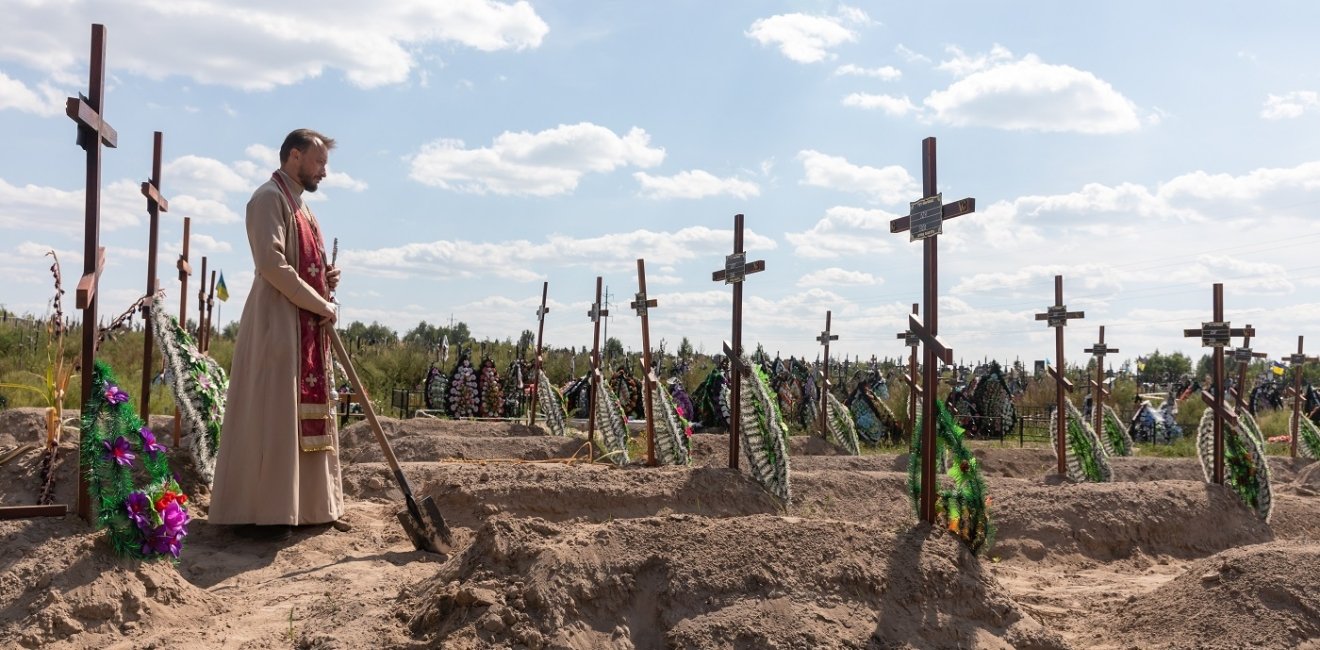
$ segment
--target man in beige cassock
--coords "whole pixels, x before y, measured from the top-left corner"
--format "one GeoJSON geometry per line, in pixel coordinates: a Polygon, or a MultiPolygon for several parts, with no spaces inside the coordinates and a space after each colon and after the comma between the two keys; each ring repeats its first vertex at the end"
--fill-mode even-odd
{"type": "Polygon", "coordinates": [[[344,508],[334,412],[330,397],[330,349],[324,327],[333,327],[336,312],[329,296],[338,283],[339,271],[330,267],[318,222],[302,199],[303,192],[315,192],[326,171],[329,152],[335,141],[307,128],[290,132],[280,149],[280,169],[253,193],[246,210],[246,228],[255,267],[254,281],[243,310],[234,355],[208,522],[240,526],[234,531],[245,538],[285,539],[297,525],[336,523],[344,508]]]}

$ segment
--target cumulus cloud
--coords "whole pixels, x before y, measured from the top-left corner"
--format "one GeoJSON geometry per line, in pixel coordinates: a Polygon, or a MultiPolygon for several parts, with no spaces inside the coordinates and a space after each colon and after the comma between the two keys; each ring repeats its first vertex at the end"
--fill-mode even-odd
{"type": "Polygon", "coordinates": [[[880,210],[874,210],[845,206],[836,206],[828,209],[823,217],[807,231],[786,233],[785,237],[794,248],[794,255],[814,259],[829,259],[847,255],[870,255],[890,250],[897,236],[889,233],[889,221],[900,216],[880,210]]]}
{"type": "Polygon", "coordinates": [[[971,58],[954,48],[954,57],[941,63],[939,67],[962,77],[946,89],[932,92],[923,102],[936,122],[954,126],[980,126],[1007,130],[1104,134],[1131,131],[1141,127],[1136,105],[1095,74],[1065,65],[1047,64],[1031,53],[1016,61],[1005,48],[997,46],[988,54],[971,58]]]}
{"type": "Polygon", "coordinates": [[[62,115],[66,94],[45,83],[39,84],[35,90],[30,88],[21,81],[13,78],[0,71],[0,110],[10,109],[48,117],[62,115]]]}
{"type": "Polygon", "coordinates": [[[901,166],[893,165],[882,168],[854,165],[842,157],[829,155],[812,150],[799,151],[798,158],[803,164],[805,174],[802,184],[864,194],[884,203],[900,203],[919,198],[921,191],[912,176],[901,166]]]}
{"type": "Polygon", "coordinates": [[[800,287],[865,286],[879,285],[883,280],[867,272],[854,271],[836,267],[830,267],[804,274],[796,284],[800,287]]]}
{"type": "Polygon", "coordinates": [[[762,45],[777,47],[784,56],[797,63],[813,63],[836,57],[830,50],[844,43],[857,41],[857,33],[843,24],[846,19],[839,17],[791,13],[777,15],[756,20],[744,34],[762,45]]]}
{"type": "Polygon", "coordinates": [[[495,138],[490,147],[468,148],[461,140],[443,139],[426,144],[416,153],[407,158],[411,168],[410,177],[421,183],[459,192],[546,196],[570,193],[576,188],[582,176],[588,173],[606,173],[623,166],[652,167],[664,161],[665,149],[650,147],[650,136],[642,129],[635,127],[621,137],[606,127],[584,122],[572,125],[562,125],[535,133],[523,132],[505,132],[495,138]]]}
{"type": "Polygon", "coordinates": [[[836,76],[857,76],[875,78],[885,81],[893,81],[902,78],[902,71],[891,66],[884,66],[873,68],[867,68],[853,64],[846,64],[838,67],[833,74],[836,76]]]}
{"type": "Polygon", "coordinates": [[[5,19],[0,25],[0,60],[12,61],[66,80],[85,58],[89,21],[112,25],[108,32],[116,69],[159,79],[179,75],[201,83],[225,85],[251,90],[267,90],[321,76],[328,70],[339,70],[350,83],[366,88],[405,82],[418,65],[417,52],[428,45],[453,44],[482,51],[521,50],[538,47],[550,29],[528,1],[504,2],[493,0],[399,0],[368,7],[356,3],[260,2],[253,0],[194,0],[182,3],[93,2],[89,0],[72,0],[56,3],[26,2],[7,7],[5,19]]]}
{"type": "Polygon", "coordinates": [[[677,198],[696,199],[720,195],[728,195],[743,199],[759,196],[761,188],[755,183],[735,178],[719,178],[703,170],[682,171],[674,176],[655,176],[642,172],[635,172],[633,176],[641,186],[641,195],[646,198],[657,199],[668,199],[677,198]]]}
{"type": "Polygon", "coordinates": [[[851,93],[842,100],[842,105],[866,109],[878,109],[892,116],[901,117],[909,113],[918,111],[917,106],[905,95],[901,97],[879,94],[851,93]]]}
{"type": "Polygon", "coordinates": [[[1269,94],[1262,108],[1260,115],[1263,119],[1275,120],[1296,118],[1301,116],[1308,111],[1320,109],[1320,94],[1314,91],[1294,91],[1281,95],[1269,94]]]}

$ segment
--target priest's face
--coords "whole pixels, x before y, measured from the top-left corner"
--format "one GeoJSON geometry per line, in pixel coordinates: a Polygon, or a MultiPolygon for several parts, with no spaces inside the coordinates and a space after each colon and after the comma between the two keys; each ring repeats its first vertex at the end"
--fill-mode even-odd
{"type": "Polygon", "coordinates": [[[320,181],[326,176],[326,169],[328,161],[328,150],[318,143],[308,147],[305,151],[294,150],[292,154],[298,157],[295,168],[295,179],[309,192],[316,192],[320,181]]]}

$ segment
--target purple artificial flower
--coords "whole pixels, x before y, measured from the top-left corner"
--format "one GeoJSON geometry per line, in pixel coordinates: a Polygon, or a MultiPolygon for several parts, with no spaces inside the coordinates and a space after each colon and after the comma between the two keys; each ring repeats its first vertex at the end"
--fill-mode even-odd
{"type": "Polygon", "coordinates": [[[130,444],[123,436],[117,436],[113,443],[107,440],[103,444],[106,449],[105,459],[114,461],[121,466],[130,466],[136,457],[132,452],[130,444]]]}
{"type": "Polygon", "coordinates": [[[157,453],[167,451],[167,447],[159,443],[153,433],[149,428],[144,426],[140,430],[143,442],[143,449],[154,459],[157,453]]]}
{"type": "Polygon", "coordinates": [[[150,515],[153,513],[151,501],[147,494],[141,491],[135,491],[129,495],[126,501],[126,508],[128,512],[129,519],[135,523],[139,529],[145,531],[149,529],[150,525],[150,515]]]}
{"type": "Polygon", "coordinates": [[[186,527],[190,519],[186,510],[178,500],[171,500],[159,513],[166,531],[172,535],[179,537],[187,535],[186,527]]]}
{"type": "Polygon", "coordinates": [[[106,384],[104,394],[106,399],[110,404],[115,405],[124,403],[129,400],[129,396],[117,386],[113,384],[106,384]]]}
{"type": "Polygon", "coordinates": [[[157,527],[146,533],[141,549],[143,555],[160,554],[169,554],[177,559],[181,548],[181,541],[182,533],[176,534],[170,533],[166,525],[157,527]]]}

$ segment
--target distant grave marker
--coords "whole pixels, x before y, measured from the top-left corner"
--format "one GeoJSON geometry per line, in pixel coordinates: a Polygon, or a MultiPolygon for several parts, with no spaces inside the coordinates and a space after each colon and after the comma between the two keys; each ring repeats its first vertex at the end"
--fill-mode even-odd
{"type": "Polygon", "coordinates": [[[1046,312],[1034,315],[1036,320],[1046,320],[1048,326],[1055,329],[1056,351],[1056,361],[1057,367],[1047,366],[1046,371],[1056,380],[1056,416],[1057,428],[1056,453],[1058,460],[1058,475],[1067,476],[1066,447],[1066,437],[1067,418],[1065,391],[1071,392],[1074,386],[1066,377],[1066,366],[1064,360],[1064,339],[1063,330],[1068,320],[1085,318],[1084,312],[1069,312],[1063,302],[1063,276],[1057,274],[1054,279],[1054,288],[1055,304],[1048,307],[1046,312]]]}
{"type": "MultiPolygon", "coordinates": [[[[918,350],[920,346],[920,339],[914,335],[911,329],[897,333],[897,338],[904,341],[905,345],[911,349],[909,360],[909,372],[903,379],[909,388],[908,421],[907,430],[910,440],[915,434],[917,403],[918,396],[922,393],[922,388],[918,379],[918,350]]],[[[919,303],[913,303],[911,313],[915,317],[919,312],[919,303]]]]}
{"type": "Polygon", "coordinates": [[[1224,320],[1223,283],[1214,283],[1212,292],[1213,312],[1212,321],[1203,322],[1200,329],[1184,329],[1185,338],[1201,338],[1202,346],[1212,348],[1212,377],[1217,395],[1203,389],[1201,397],[1213,411],[1213,483],[1224,484],[1224,436],[1223,426],[1225,419],[1235,423],[1238,419],[1237,414],[1224,397],[1224,349],[1230,347],[1232,336],[1255,337],[1255,330],[1249,326],[1242,329],[1233,329],[1228,321],[1224,320]]]}
{"type": "Polygon", "coordinates": [[[603,278],[599,275],[596,280],[595,300],[588,312],[588,316],[594,327],[593,344],[588,394],[589,401],[588,412],[588,440],[589,458],[594,459],[594,438],[596,419],[596,392],[600,387],[601,378],[600,363],[600,339],[601,319],[609,314],[608,309],[601,309],[602,300],[603,278]]]}
{"type": "Polygon", "coordinates": [[[534,358],[535,368],[530,410],[530,425],[535,426],[538,407],[538,399],[543,363],[543,337],[545,317],[549,310],[546,304],[548,295],[548,281],[544,281],[541,302],[536,313],[538,320],[538,327],[536,343],[536,350],[534,358]]]}
{"type": "Polygon", "coordinates": [[[729,434],[729,467],[737,470],[741,404],[741,375],[751,371],[740,363],[742,351],[742,319],[743,285],[747,275],[764,271],[766,262],[759,260],[747,263],[744,248],[744,214],[735,214],[733,252],[726,257],[724,269],[712,273],[712,281],[733,284],[732,324],[732,344],[725,343],[723,347],[730,360],[730,366],[738,375],[731,383],[729,434]]]}
{"type": "Polygon", "coordinates": [[[824,348],[824,356],[822,366],[822,376],[819,411],[819,424],[822,438],[828,438],[828,391],[830,387],[829,368],[829,352],[830,342],[839,339],[838,335],[831,334],[831,326],[832,312],[827,309],[825,328],[816,339],[824,348]]]}
{"type": "Polygon", "coordinates": [[[649,309],[659,306],[656,299],[648,299],[647,294],[644,259],[638,258],[637,266],[639,290],[630,306],[641,319],[644,371],[644,387],[647,441],[648,465],[655,466],[657,462],[655,456],[655,418],[652,392],[659,383],[653,369],[649,341],[649,309]]]}
{"type": "Polygon", "coordinates": [[[1303,351],[1303,336],[1299,335],[1298,339],[1297,352],[1284,358],[1289,363],[1293,373],[1294,383],[1290,390],[1293,400],[1293,413],[1290,427],[1291,431],[1290,456],[1295,459],[1298,454],[1298,445],[1301,411],[1300,412],[1301,402],[1305,399],[1302,390],[1303,367],[1307,362],[1316,361],[1317,357],[1305,355],[1303,351]]]}

